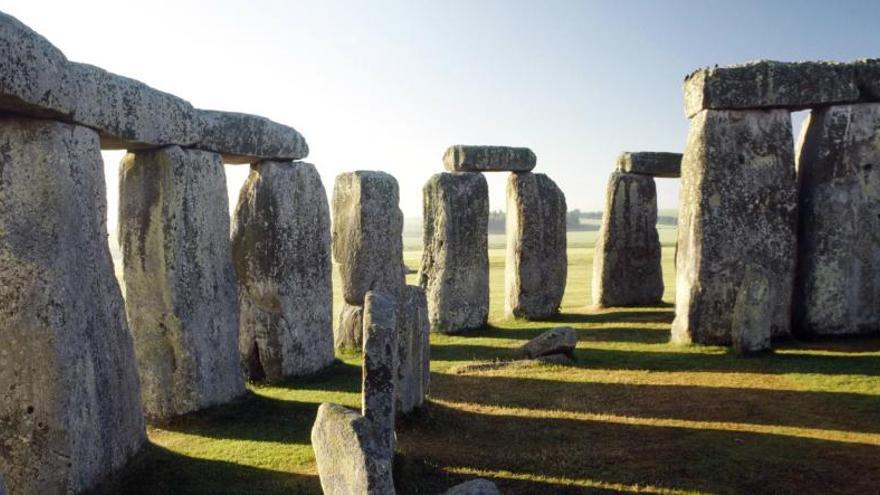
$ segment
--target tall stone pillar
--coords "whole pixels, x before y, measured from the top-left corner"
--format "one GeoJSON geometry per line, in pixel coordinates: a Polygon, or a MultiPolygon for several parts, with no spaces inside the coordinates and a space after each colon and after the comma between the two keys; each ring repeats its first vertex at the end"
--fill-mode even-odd
{"type": "Polygon", "coordinates": [[[301,162],[264,161],[253,165],[240,194],[233,225],[232,246],[238,284],[241,311],[239,343],[243,363],[250,378],[276,382],[288,377],[312,374],[329,365],[334,359],[332,312],[332,269],[330,239],[330,214],[326,194],[317,170],[312,164],[301,162]]]}
{"type": "Polygon", "coordinates": [[[734,334],[749,342],[770,341],[760,335],[783,336],[789,334],[791,302],[796,253],[795,231],[797,214],[795,175],[790,114],[785,110],[703,110],[692,117],[682,168],[682,187],[680,199],[676,290],[676,315],[672,327],[673,342],[729,345],[734,334]],[[747,323],[749,329],[734,328],[747,323]]]}
{"type": "Polygon", "coordinates": [[[399,347],[396,395],[398,400],[396,406],[398,414],[406,414],[423,405],[430,384],[430,324],[428,320],[427,300],[424,290],[419,286],[406,285],[403,298],[398,308],[398,341],[399,347]]]}
{"type": "Polygon", "coordinates": [[[799,250],[794,302],[795,331],[804,335],[868,334],[880,332],[880,103],[827,106],[812,112],[805,124],[798,151],[799,203],[799,250]]]}
{"type": "Polygon", "coordinates": [[[239,309],[229,238],[229,208],[222,160],[219,154],[171,146],[154,150],[130,152],[123,159],[120,172],[120,205],[119,228],[123,256],[128,318],[134,337],[145,411],[149,418],[165,418],[227,402],[243,394],[245,389],[239,362],[238,339],[239,309]]]}
{"type": "Polygon", "coordinates": [[[424,187],[424,249],[420,273],[420,284],[427,293],[429,319],[433,330],[445,333],[457,333],[481,327],[487,323],[489,308],[488,218],[489,207],[487,182],[481,173],[464,172],[434,174],[424,187]]]}
{"type": "Polygon", "coordinates": [[[544,174],[527,173],[510,173],[507,185],[507,208],[506,229],[507,247],[505,269],[505,311],[508,317],[535,319],[550,317],[558,313],[565,288],[567,274],[566,203],[564,194],[552,180],[544,174]]]}
{"type": "Polygon", "coordinates": [[[0,117],[0,289],[0,472],[10,493],[79,493],[92,487],[104,477],[123,466],[145,441],[144,423],[132,339],[125,319],[124,304],[107,245],[105,185],[98,133],[88,128],[44,120],[0,117]]]}
{"type": "Polygon", "coordinates": [[[378,439],[389,459],[393,457],[395,442],[396,388],[399,359],[398,326],[398,304],[396,300],[378,291],[369,291],[365,297],[364,314],[364,328],[362,388],[362,415],[372,423],[378,439]]]}

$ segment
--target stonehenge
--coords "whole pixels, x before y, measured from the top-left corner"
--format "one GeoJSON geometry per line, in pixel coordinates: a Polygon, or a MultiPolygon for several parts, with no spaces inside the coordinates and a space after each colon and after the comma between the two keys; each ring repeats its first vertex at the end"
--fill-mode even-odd
{"type": "Polygon", "coordinates": [[[418,286],[406,285],[401,302],[398,307],[398,360],[396,394],[396,409],[399,414],[407,414],[422,406],[429,389],[430,381],[430,324],[428,317],[427,300],[424,289],[418,286]]]}
{"type": "Polygon", "coordinates": [[[536,165],[536,156],[533,151],[527,148],[521,148],[502,146],[453,145],[446,150],[443,157],[444,168],[450,172],[495,172],[506,171],[523,173],[531,171],[536,165]]]}

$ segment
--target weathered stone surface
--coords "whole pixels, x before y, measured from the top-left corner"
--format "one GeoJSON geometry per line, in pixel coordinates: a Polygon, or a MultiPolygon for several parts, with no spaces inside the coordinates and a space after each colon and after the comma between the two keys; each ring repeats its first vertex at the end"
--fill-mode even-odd
{"type": "Polygon", "coordinates": [[[662,152],[624,152],[618,157],[617,164],[617,171],[620,172],[647,175],[656,177],[673,178],[680,177],[682,154],[678,153],[662,152]]]}
{"type": "Polygon", "coordinates": [[[732,347],[737,354],[746,354],[766,351],[771,348],[771,331],[773,314],[769,294],[769,282],[763,273],[748,268],[744,275],[740,291],[736,296],[732,318],[731,329],[732,347]]]}
{"type": "Polygon", "coordinates": [[[362,305],[367,290],[379,290],[399,300],[405,283],[402,255],[402,238],[403,216],[399,206],[399,191],[396,179],[385,172],[358,171],[337,175],[332,201],[333,221],[333,257],[339,268],[344,300],[350,304],[362,305]]]}
{"type": "Polygon", "coordinates": [[[428,318],[427,301],[424,290],[420,287],[408,285],[404,288],[403,298],[398,310],[398,322],[399,338],[397,385],[396,389],[397,397],[397,413],[406,414],[421,406],[427,394],[430,380],[430,324],[428,318]]]}
{"type": "Polygon", "coordinates": [[[370,291],[365,295],[363,336],[362,415],[374,424],[377,440],[389,457],[393,457],[395,442],[395,417],[397,372],[399,359],[398,354],[398,302],[394,298],[377,291],[370,291]]]}
{"type": "Polygon", "coordinates": [[[864,59],[852,63],[855,69],[855,73],[856,83],[859,89],[862,100],[874,102],[880,101],[880,59],[864,59]]]}
{"type": "Polygon", "coordinates": [[[676,285],[676,314],[672,329],[672,341],[681,343],[730,344],[735,315],[757,314],[744,319],[751,324],[766,322],[769,326],[773,337],[789,335],[790,315],[796,248],[795,232],[797,215],[795,175],[790,115],[786,110],[754,111],[724,111],[706,110],[692,118],[682,169],[682,188],[680,198],[676,285]],[[767,281],[766,298],[761,298],[751,285],[767,281]],[[766,310],[770,317],[759,316],[766,310]],[[742,296],[742,291],[754,291],[742,296]]]}
{"type": "Polygon", "coordinates": [[[485,479],[480,478],[468,481],[455,486],[446,491],[443,495],[501,495],[495,483],[485,479]]]}
{"type": "Polygon", "coordinates": [[[456,333],[481,327],[487,323],[489,304],[488,222],[489,207],[487,182],[481,173],[441,173],[433,175],[424,187],[424,248],[420,273],[420,284],[427,294],[430,323],[433,331],[456,333]]]}
{"type": "Polygon", "coordinates": [[[527,357],[532,358],[548,355],[562,353],[571,355],[573,353],[578,341],[578,337],[576,331],[570,327],[558,327],[548,330],[524,344],[520,349],[527,357]]]}
{"type": "Polygon", "coordinates": [[[242,360],[251,379],[278,381],[288,377],[315,373],[334,361],[332,309],[332,267],[330,245],[330,215],[326,194],[319,175],[312,163],[264,161],[254,165],[240,193],[232,233],[232,246],[241,306],[239,344],[242,360]]]}
{"type": "Polygon", "coordinates": [[[656,228],[657,216],[656,186],[653,177],[628,173],[614,172],[609,179],[602,223],[594,250],[592,285],[592,302],[598,307],[655,305],[661,302],[664,289],[661,262],[661,246],[656,228]]]}
{"type": "Polygon", "coordinates": [[[507,242],[505,272],[505,311],[508,317],[537,319],[550,317],[558,313],[565,288],[567,275],[566,202],[564,194],[552,180],[544,174],[522,173],[511,173],[507,185],[507,203],[506,234],[507,242]]]}
{"type": "Polygon", "coordinates": [[[79,493],[93,486],[108,474],[124,465],[146,440],[132,339],[125,320],[124,305],[107,244],[105,185],[98,135],[88,128],[49,121],[0,117],[0,290],[0,474],[13,494],[79,493]]]}
{"type": "Polygon", "coordinates": [[[207,110],[197,110],[200,127],[200,136],[195,147],[224,154],[224,162],[232,164],[253,163],[262,158],[269,158],[291,160],[299,160],[308,156],[309,148],[303,136],[293,128],[279,124],[263,117],[248,114],[207,110]]]}
{"type": "Polygon", "coordinates": [[[174,146],[155,150],[132,152],[123,157],[120,172],[120,200],[119,235],[123,256],[128,319],[134,337],[145,412],[151,418],[164,418],[227,402],[246,392],[239,363],[238,340],[239,308],[229,238],[229,208],[222,160],[218,154],[184,149],[174,146]]]}
{"type": "Polygon", "coordinates": [[[336,349],[361,349],[363,344],[363,306],[359,305],[353,305],[343,301],[338,323],[334,331],[334,345],[336,349]]]}
{"type": "Polygon", "coordinates": [[[685,114],[691,118],[703,109],[741,109],[778,108],[799,109],[844,102],[852,102],[859,99],[859,92],[855,82],[855,72],[852,65],[829,62],[797,62],[793,63],[762,60],[739,65],[701,69],[693,72],[684,81],[685,114]]]}
{"type": "Polygon", "coordinates": [[[392,468],[393,461],[377,436],[373,424],[355,411],[336,404],[323,403],[319,408],[311,433],[311,444],[313,448],[323,493],[327,495],[350,495],[354,494],[377,495],[394,495],[392,468]]]}
{"type": "Polygon", "coordinates": [[[446,170],[450,172],[489,172],[496,171],[529,172],[536,166],[536,156],[530,148],[519,147],[472,145],[452,145],[445,151],[443,160],[446,170]]]}
{"type": "Polygon", "coordinates": [[[2,476],[0,476],[0,495],[7,495],[7,491],[5,483],[2,476]]]}
{"type": "Polygon", "coordinates": [[[813,111],[805,124],[798,151],[800,224],[798,242],[799,250],[794,302],[794,330],[804,335],[862,334],[880,332],[880,103],[834,106],[813,111]]]}

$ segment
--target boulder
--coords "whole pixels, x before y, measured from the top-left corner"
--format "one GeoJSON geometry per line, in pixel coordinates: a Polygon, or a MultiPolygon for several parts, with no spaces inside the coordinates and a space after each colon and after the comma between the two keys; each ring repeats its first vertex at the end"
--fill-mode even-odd
{"type": "Polygon", "coordinates": [[[146,441],[133,343],[125,317],[125,305],[117,282],[107,242],[107,212],[104,170],[98,136],[92,129],[46,120],[5,117],[0,118],[0,259],[0,473],[10,494],[77,493],[86,491],[126,464],[146,441]]]}
{"type": "Polygon", "coordinates": [[[367,290],[376,290],[384,292],[396,299],[400,298],[405,283],[402,241],[403,216],[399,206],[399,191],[396,179],[385,172],[357,171],[338,175],[335,182],[332,202],[333,220],[333,259],[338,264],[344,299],[349,304],[362,305],[367,290]]]}
{"type": "Polygon", "coordinates": [[[253,163],[261,159],[298,160],[308,157],[309,149],[303,136],[293,128],[274,122],[266,118],[248,114],[207,110],[197,110],[197,117],[200,128],[200,136],[194,147],[223,154],[225,163],[232,164],[253,163]]]}
{"type": "Polygon", "coordinates": [[[546,331],[520,347],[520,350],[529,358],[536,358],[542,356],[562,353],[563,354],[572,355],[579,339],[577,333],[572,327],[557,327],[546,331]]]}
{"type": "Polygon", "coordinates": [[[373,424],[355,411],[336,404],[322,403],[318,409],[317,416],[311,432],[311,443],[314,453],[323,493],[327,495],[350,495],[354,494],[377,495],[394,495],[394,490],[392,470],[393,461],[377,436],[373,424]]]}
{"type": "Polygon", "coordinates": [[[406,414],[423,405],[428,390],[430,379],[430,325],[428,319],[427,301],[424,290],[420,287],[408,285],[404,289],[403,298],[398,310],[399,349],[398,354],[399,359],[396,388],[397,402],[396,406],[398,414],[406,414]]]}
{"type": "Polygon", "coordinates": [[[331,364],[334,358],[332,308],[332,269],[330,241],[330,215],[326,194],[319,175],[312,163],[264,161],[254,165],[240,193],[233,224],[232,249],[238,284],[241,310],[239,330],[239,348],[250,378],[277,382],[288,377],[312,374],[331,364]]]}
{"type": "Polygon", "coordinates": [[[799,249],[794,301],[794,330],[801,335],[877,334],[880,330],[880,103],[833,106],[813,111],[806,121],[798,149],[799,200],[800,214],[798,242],[799,249]]]}
{"type": "Polygon", "coordinates": [[[614,171],[609,179],[602,223],[594,249],[592,288],[592,303],[598,307],[629,306],[649,306],[661,303],[664,290],[661,261],[661,247],[656,227],[657,219],[656,187],[653,177],[614,171]]]}
{"type": "Polygon", "coordinates": [[[393,456],[395,441],[395,422],[396,388],[398,364],[398,304],[396,300],[378,291],[369,291],[365,297],[364,314],[364,326],[362,392],[362,415],[373,424],[378,443],[389,458],[393,456]]]}
{"type": "Polygon", "coordinates": [[[240,367],[238,345],[239,305],[229,238],[230,226],[228,200],[222,160],[219,154],[170,146],[155,150],[130,152],[123,158],[120,171],[120,200],[119,235],[123,258],[128,320],[134,337],[145,412],[149,418],[161,419],[228,402],[246,392],[240,367]]]}
{"type": "Polygon", "coordinates": [[[455,486],[444,492],[443,495],[501,495],[495,483],[485,479],[480,478],[468,481],[455,486]]]}
{"type": "Polygon", "coordinates": [[[536,156],[530,148],[499,146],[471,145],[456,145],[448,147],[444,154],[443,160],[446,170],[450,172],[496,172],[500,171],[523,172],[530,172],[536,165],[536,156]]]}
{"type": "Polygon", "coordinates": [[[789,335],[793,280],[797,250],[796,245],[797,199],[790,114],[786,110],[744,111],[707,110],[696,115],[692,120],[682,167],[682,188],[680,196],[675,311],[672,333],[673,342],[730,345],[735,314],[754,315],[740,321],[768,321],[773,338],[789,335]],[[768,283],[767,290],[743,294],[756,281],[768,283]]]}
{"type": "Polygon", "coordinates": [[[363,343],[363,305],[353,305],[343,301],[338,323],[334,331],[334,345],[336,349],[352,349],[361,350],[363,343]]]}
{"type": "Polygon", "coordinates": [[[544,174],[522,173],[512,173],[509,177],[507,187],[507,201],[506,234],[507,242],[505,272],[505,311],[508,317],[539,319],[551,317],[558,313],[566,285],[567,271],[567,212],[565,196],[556,184],[544,174]]]}
{"type": "Polygon", "coordinates": [[[420,273],[420,285],[425,289],[428,301],[429,317],[432,330],[447,333],[457,333],[484,326],[488,320],[489,303],[488,221],[489,207],[487,182],[481,173],[440,173],[431,177],[424,187],[424,248],[420,273]]]}
{"type": "Polygon", "coordinates": [[[655,177],[672,178],[676,178],[680,177],[682,154],[678,153],[662,152],[624,152],[618,157],[617,164],[617,172],[647,175],[655,177]]]}

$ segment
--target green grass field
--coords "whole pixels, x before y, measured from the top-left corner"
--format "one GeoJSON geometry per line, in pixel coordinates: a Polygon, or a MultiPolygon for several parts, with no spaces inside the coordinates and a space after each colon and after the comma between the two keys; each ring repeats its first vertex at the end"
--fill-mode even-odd
{"type": "MultiPolygon", "coordinates": [[[[506,494],[570,493],[877,493],[880,486],[880,339],[781,344],[773,355],[741,359],[718,347],[683,347],[667,344],[673,307],[629,308],[596,312],[589,310],[593,232],[576,232],[569,236],[569,279],[561,314],[551,322],[505,321],[502,317],[504,236],[490,239],[492,308],[490,326],[465,336],[432,335],[432,379],[430,403],[421,411],[399,422],[395,474],[400,494],[434,494],[471,477],[492,477],[506,494]],[[539,366],[467,373],[455,371],[465,362],[514,358],[518,345],[555,325],[572,325],[579,333],[576,367],[539,366]]],[[[262,494],[321,493],[308,436],[318,404],[327,400],[355,407],[359,405],[360,356],[346,353],[335,366],[320,375],[275,386],[251,386],[251,396],[238,403],[191,415],[149,430],[150,445],[121,478],[103,488],[104,492],[136,493],[262,494]]],[[[667,303],[673,295],[673,229],[661,229],[667,303]]],[[[406,239],[405,262],[412,267],[419,267],[419,239],[406,239]]]]}

